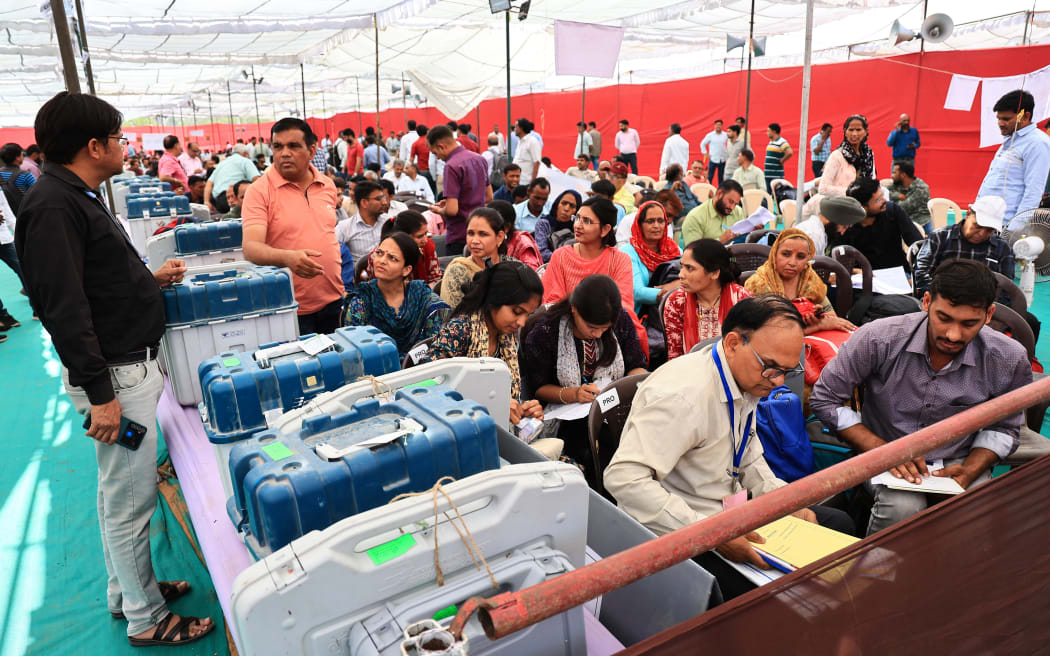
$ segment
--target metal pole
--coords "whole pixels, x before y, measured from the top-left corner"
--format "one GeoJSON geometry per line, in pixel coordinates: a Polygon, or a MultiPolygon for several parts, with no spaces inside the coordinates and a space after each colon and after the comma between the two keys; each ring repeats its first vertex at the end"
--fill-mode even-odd
{"type": "Polygon", "coordinates": [[[210,125],[210,135],[214,148],[213,152],[216,153],[219,151],[219,144],[217,139],[216,126],[213,110],[212,99],[210,90],[207,91],[210,125]]]}
{"type": "Polygon", "coordinates": [[[363,134],[363,128],[362,109],[360,91],[360,80],[357,76],[355,79],[357,90],[357,111],[359,119],[359,126],[358,135],[363,134]]]}
{"type": "Polygon", "coordinates": [[[305,85],[304,64],[300,62],[301,84],[301,92],[302,96],[303,112],[302,117],[305,122],[307,115],[306,99],[305,90],[305,85]]]}
{"type": "Polygon", "coordinates": [[[403,122],[407,125],[407,88],[405,80],[404,72],[402,72],[401,79],[402,83],[401,92],[402,90],[403,110],[403,122]]]}
{"type": "Polygon", "coordinates": [[[1025,14],[1025,19],[1023,35],[1022,40],[1022,45],[1029,46],[1029,29],[1030,25],[1033,21],[1034,16],[1034,12],[1026,11],[1025,14]]]}
{"type": "MultiPolygon", "coordinates": [[[[81,0],[76,0],[75,4],[82,55],[87,83],[90,95],[96,95],[92,67],[86,33],[86,29],[81,0]]],[[[106,195],[111,213],[116,214],[116,210],[111,182],[108,178],[105,182],[106,195]]],[[[66,28],[66,36],[68,41],[68,25],[63,18],[66,28]]],[[[79,91],[79,78],[77,78],[77,91],[79,91]]],[[[52,8],[54,8],[55,1],[52,0],[52,8]]],[[[72,70],[76,72],[75,63],[72,70]]],[[[73,93],[72,88],[67,89],[73,93]]]]}
{"type": "Polygon", "coordinates": [[[808,147],[808,116],[810,95],[811,75],[812,36],[813,28],[814,0],[807,0],[806,14],[805,46],[802,91],[802,102],[800,122],[800,140],[799,144],[800,154],[798,160],[797,191],[798,199],[802,200],[802,192],[806,176],[806,158],[805,154],[808,147]]]}
{"type": "Polygon", "coordinates": [[[256,118],[257,136],[261,142],[261,129],[260,124],[261,120],[259,107],[257,93],[257,79],[254,73],[254,65],[251,66],[251,71],[253,86],[253,95],[256,112],[256,118]]]}
{"type": "Polygon", "coordinates": [[[235,132],[234,119],[232,107],[232,94],[230,90],[230,83],[228,79],[226,85],[227,86],[228,98],[228,106],[230,115],[231,139],[231,144],[236,144],[236,136],[235,132]]]}
{"type": "Polygon", "coordinates": [[[716,514],[688,526],[515,593],[504,593],[485,599],[475,596],[462,605],[450,629],[457,638],[470,616],[477,610],[487,636],[493,640],[503,637],[645,577],[696,556],[779,518],[861,483],[880,473],[956,440],[1050,398],[1050,378],[1045,378],[978,405],[921,430],[822,470],[789,485],[760,496],[742,505],[716,514]]]}
{"type": "Polygon", "coordinates": [[[585,111],[586,93],[586,76],[583,76],[582,84],[581,103],[581,120],[585,125],[585,131],[586,129],[586,115],[585,111]]]}
{"type": "Polygon", "coordinates": [[[325,98],[323,87],[321,91],[322,111],[322,132],[325,134],[329,134],[328,130],[327,121],[327,114],[325,98]]]}
{"type": "Polygon", "coordinates": [[[507,152],[509,157],[513,157],[512,144],[513,127],[511,105],[511,68],[510,23],[510,10],[505,11],[505,30],[506,52],[506,93],[507,97],[506,104],[507,131],[506,140],[507,152]]]}
{"type": "Polygon", "coordinates": [[[376,123],[375,127],[378,135],[380,128],[380,113],[379,62],[379,31],[377,14],[373,14],[373,18],[375,35],[375,72],[376,94],[376,123]]]}
{"type": "Polygon", "coordinates": [[[749,111],[750,107],[751,76],[752,70],[752,44],[754,28],[755,6],[755,0],[751,0],[750,23],[748,42],[744,45],[747,50],[747,79],[745,105],[744,147],[746,150],[749,146],[748,135],[751,127],[749,111]]]}
{"type": "Polygon", "coordinates": [[[186,132],[183,117],[183,113],[181,107],[181,102],[178,106],[179,120],[179,127],[181,127],[183,132],[182,137],[183,142],[188,141],[186,137],[186,132]]]}
{"type": "Polygon", "coordinates": [[[81,93],[79,74],[76,66],[71,38],[69,31],[68,20],[62,0],[50,0],[50,5],[58,42],[66,88],[71,93],[81,93]]]}

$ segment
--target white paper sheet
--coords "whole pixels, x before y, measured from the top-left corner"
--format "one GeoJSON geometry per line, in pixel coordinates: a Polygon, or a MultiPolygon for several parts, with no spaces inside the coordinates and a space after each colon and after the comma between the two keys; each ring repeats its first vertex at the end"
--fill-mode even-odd
{"type": "MultiPolygon", "coordinates": [[[[902,479],[898,479],[887,471],[870,479],[873,485],[880,484],[895,489],[928,493],[955,495],[965,491],[954,479],[947,477],[937,477],[931,476],[924,478],[921,484],[914,484],[902,479]]],[[[936,460],[927,463],[927,470],[932,473],[943,468],[943,460],[936,460]]]]}
{"type": "Polygon", "coordinates": [[[990,78],[983,78],[981,86],[980,108],[981,118],[980,148],[1002,145],[1004,139],[1000,132],[993,108],[997,100],[1010,91],[1021,88],[1033,94],[1036,100],[1033,123],[1038,123],[1050,116],[1050,65],[1025,75],[990,78]]]}
{"type": "Polygon", "coordinates": [[[739,235],[747,234],[756,229],[762,228],[766,224],[776,219],[769,210],[763,207],[760,207],[748,217],[737,222],[729,228],[734,234],[739,235]]]}
{"type": "Polygon", "coordinates": [[[949,110],[970,111],[974,101],[981,78],[964,75],[956,74],[952,77],[945,101],[944,108],[949,110]]]}
{"type": "MultiPolygon", "coordinates": [[[[912,294],[912,287],[902,266],[890,268],[873,270],[873,292],[881,294],[912,294]]],[[[862,287],[863,273],[852,274],[852,285],[856,290],[862,287]]]]}
{"type": "Polygon", "coordinates": [[[569,404],[551,403],[546,406],[544,410],[544,421],[548,420],[559,419],[568,421],[585,418],[589,415],[590,403],[573,403],[569,404]]]}

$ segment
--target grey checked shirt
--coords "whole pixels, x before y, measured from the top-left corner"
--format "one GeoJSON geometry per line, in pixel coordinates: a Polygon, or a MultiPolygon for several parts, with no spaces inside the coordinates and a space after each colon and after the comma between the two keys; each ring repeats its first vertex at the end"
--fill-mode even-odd
{"type": "MultiPolygon", "coordinates": [[[[811,409],[827,427],[840,430],[862,423],[882,439],[892,441],[1032,382],[1031,367],[1024,349],[1019,343],[987,326],[983,327],[977,335],[951,363],[937,372],[931,367],[927,351],[928,318],[925,311],[878,320],[861,327],[842,347],[836,357],[826,366],[813,390],[810,402],[811,409]],[[862,385],[864,390],[863,416],[843,405],[850,399],[854,388],[862,385]]],[[[1004,458],[1017,449],[1023,414],[1019,413],[927,454],[928,459],[965,458],[973,448],[986,448],[1004,458]]]]}

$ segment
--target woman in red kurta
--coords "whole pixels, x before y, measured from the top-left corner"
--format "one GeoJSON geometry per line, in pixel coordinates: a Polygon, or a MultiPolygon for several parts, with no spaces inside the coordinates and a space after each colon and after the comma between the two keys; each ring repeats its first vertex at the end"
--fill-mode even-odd
{"type": "Polygon", "coordinates": [[[615,281],[620,291],[623,307],[628,313],[638,333],[641,346],[648,358],[648,342],[646,333],[634,311],[632,264],[628,255],[616,248],[615,233],[617,210],[610,200],[595,195],[582,203],[574,220],[574,235],[577,243],[560,247],[553,253],[543,276],[544,294],[543,303],[553,303],[568,297],[577,284],[588,276],[596,274],[607,275],[615,281]]]}

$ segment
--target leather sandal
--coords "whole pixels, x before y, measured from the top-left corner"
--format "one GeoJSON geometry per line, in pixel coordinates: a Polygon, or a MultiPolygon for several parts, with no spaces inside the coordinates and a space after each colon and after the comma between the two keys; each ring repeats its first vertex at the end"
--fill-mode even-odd
{"type": "Polygon", "coordinates": [[[192,643],[206,636],[215,628],[216,624],[212,623],[207,629],[195,636],[190,636],[190,625],[197,622],[200,618],[185,615],[166,632],[164,630],[173,614],[169,612],[158,624],[151,638],[138,638],[132,637],[128,638],[130,645],[138,647],[147,646],[175,646],[192,643]]]}
{"type": "MultiPolygon", "coordinates": [[[[157,582],[163,598],[166,603],[170,603],[180,598],[191,591],[191,587],[188,581],[163,581],[157,582]],[[186,583],[186,587],[182,588],[178,587],[180,583],[186,583]]],[[[121,620],[125,619],[125,614],[121,611],[111,612],[112,619],[121,620]]]]}

